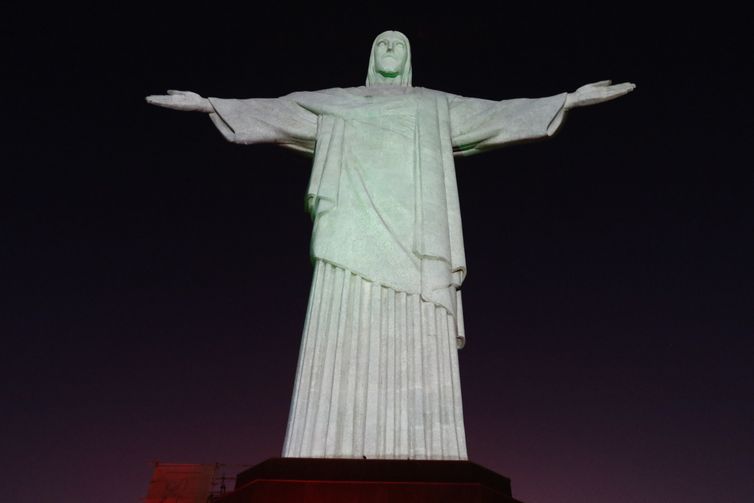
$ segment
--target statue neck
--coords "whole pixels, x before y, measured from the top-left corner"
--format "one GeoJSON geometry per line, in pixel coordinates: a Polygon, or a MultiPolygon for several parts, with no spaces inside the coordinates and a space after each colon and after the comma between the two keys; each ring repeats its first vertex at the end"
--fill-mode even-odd
{"type": "Polygon", "coordinates": [[[376,81],[373,83],[376,85],[387,85],[400,86],[402,85],[401,78],[401,74],[384,74],[376,71],[376,81]]]}

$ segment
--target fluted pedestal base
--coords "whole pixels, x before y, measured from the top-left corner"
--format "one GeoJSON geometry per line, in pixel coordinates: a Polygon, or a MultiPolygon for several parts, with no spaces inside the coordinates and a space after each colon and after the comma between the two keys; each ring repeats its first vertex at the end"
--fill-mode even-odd
{"type": "Polygon", "coordinates": [[[345,269],[317,259],[302,341],[283,453],[285,458],[337,458],[465,460],[467,456],[458,361],[458,321],[444,308],[424,300],[419,293],[410,294],[375,283],[345,269]]]}
{"type": "Polygon", "coordinates": [[[215,503],[286,503],[290,502],[367,503],[409,502],[414,503],[521,503],[512,498],[509,479],[468,461],[369,460],[286,458],[272,458],[237,475],[236,490],[215,500],[215,503]]]}

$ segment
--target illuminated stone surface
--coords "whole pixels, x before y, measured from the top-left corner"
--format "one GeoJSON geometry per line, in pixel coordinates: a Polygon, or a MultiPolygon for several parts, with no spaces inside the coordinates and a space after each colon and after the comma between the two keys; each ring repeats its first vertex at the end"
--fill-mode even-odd
{"type": "Polygon", "coordinates": [[[606,80],[547,98],[489,101],[412,86],[409,39],[397,32],[385,32],[376,38],[371,51],[366,86],[294,93],[275,99],[209,99],[187,91],[169,91],[168,95],[147,97],[148,103],[180,110],[206,112],[227,140],[240,144],[273,143],[313,155],[313,164],[306,204],[314,220],[311,251],[316,266],[306,319],[283,455],[287,457],[440,459],[459,460],[467,459],[457,355],[465,340],[460,289],[466,273],[462,231],[453,155],[471,155],[514,142],[547,137],[559,127],[566,109],[610,100],[633,90],[634,84],[611,85],[606,80]]]}

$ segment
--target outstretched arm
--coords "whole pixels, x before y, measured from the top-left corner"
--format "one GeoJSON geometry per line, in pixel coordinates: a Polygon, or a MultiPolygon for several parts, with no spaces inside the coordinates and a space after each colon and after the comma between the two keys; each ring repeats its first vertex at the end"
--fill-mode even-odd
{"type": "Polygon", "coordinates": [[[547,98],[494,101],[454,96],[449,100],[452,141],[455,155],[471,155],[504,145],[524,140],[531,140],[552,135],[559,127],[567,110],[583,106],[593,105],[614,99],[633,91],[636,86],[632,83],[623,83],[611,86],[611,81],[605,80],[583,86],[571,93],[563,93],[547,98]]]}
{"type": "Polygon", "coordinates": [[[308,93],[296,93],[280,98],[232,99],[206,98],[189,91],[168,90],[166,95],[153,95],[146,97],[147,103],[176,110],[208,113],[211,120],[228,141],[245,144],[260,143],[273,143],[309,154],[313,153],[317,126],[317,116],[300,105],[294,97],[308,93]]]}
{"type": "Polygon", "coordinates": [[[564,112],[567,92],[545,98],[529,99],[525,98],[497,101],[475,98],[469,98],[451,95],[449,106],[452,143],[455,155],[472,155],[513,143],[547,137],[555,132],[560,125],[564,112]]]}
{"type": "Polygon", "coordinates": [[[162,107],[185,111],[195,111],[199,112],[212,113],[214,110],[209,100],[195,93],[188,91],[168,90],[166,95],[151,95],[146,97],[147,103],[162,107]]]}
{"type": "Polygon", "coordinates": [[[634,90],[636,86],[632,83],[625,82],[620,84],[612,85],[610,80],[605,80],[582,86],[572,93],[568,93],[564,107],[566,110],[578,107],[597,104],[617,98],[626,94],[634,90]]]}

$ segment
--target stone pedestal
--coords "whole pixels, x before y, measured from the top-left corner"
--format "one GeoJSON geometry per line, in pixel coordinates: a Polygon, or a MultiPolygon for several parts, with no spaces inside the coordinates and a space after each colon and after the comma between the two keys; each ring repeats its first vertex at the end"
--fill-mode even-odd
{"type": "Polygon", "coordinates": [[[371,460],[290,458],[273,458],[240,473],[237,477],[235,490],[216,499],[214,503],[325,503],[398,503],[402,502],[421,503],[522,503],[512,498],[509,479],[468,461],[371,460]]]}

